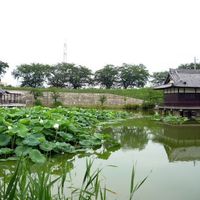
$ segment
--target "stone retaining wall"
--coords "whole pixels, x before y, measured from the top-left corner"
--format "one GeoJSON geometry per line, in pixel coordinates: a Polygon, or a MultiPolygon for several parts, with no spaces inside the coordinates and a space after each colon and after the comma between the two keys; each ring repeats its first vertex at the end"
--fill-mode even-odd
{"type": "MultiPolygon", "coordinates": [[[[100,105],[100,97],[104,95],[105,97],[106,95],[106,100],[104,104],[104,105],[109,106],[121,106],[127,104],[142,104],[143,102],[143,100],[127,97],[116,95],[111,94],[95,93],[70,93],[60,92],[59,95],[58,101],[62,102],[64,106],[65,105],[71,105],[87,106],[100,105]]],[[[52,93],[50,92],[43,92],[43,97],[39,97],[43,104],[49,106],[53,104],[52,93]]],[[[23,95],[23,97],[26,101],[27,105],[33,105],[34,101],[33,95],[28,91],[9,91],[11,92],[15,92],[22,93],[23,95]]]]}

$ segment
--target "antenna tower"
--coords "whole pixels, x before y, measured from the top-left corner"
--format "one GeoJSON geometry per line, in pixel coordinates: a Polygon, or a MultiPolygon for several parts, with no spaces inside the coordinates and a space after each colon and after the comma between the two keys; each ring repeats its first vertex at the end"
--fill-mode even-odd
{"type": "Polygon", "coordinates": [[[67,63],[67,44],[65,42],[64,44],[63,57],[63,63],[67,63]]]}

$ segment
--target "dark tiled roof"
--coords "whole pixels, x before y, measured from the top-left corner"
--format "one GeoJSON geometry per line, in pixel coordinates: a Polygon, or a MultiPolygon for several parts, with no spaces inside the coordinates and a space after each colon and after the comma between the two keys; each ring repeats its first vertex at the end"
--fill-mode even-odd
{"type": "Polygon", "coordinates": [[[0,89],[0,94],[9,94],[9,92],[5,90],[0,89]]]}
{"type": "MultiPolygon", "coordinates": [[[[175,86],[180,87],[200,87],[200,70],[186,69],[170,69],[169,74],[170,78],[170,82],[175,86]]],[[[165,84],[167,84],[166,82],[165,84]]]]}
{"type": "Polygon", "coordinates": [[[178,87],[191,87],[200,88],[200,70],[188,69],[170,69],[169,72],[168,76],[167,76],[165,81],[163,85],[155,87],[154,89],[161,89],[168,88],[173,86],[178,87]]]}

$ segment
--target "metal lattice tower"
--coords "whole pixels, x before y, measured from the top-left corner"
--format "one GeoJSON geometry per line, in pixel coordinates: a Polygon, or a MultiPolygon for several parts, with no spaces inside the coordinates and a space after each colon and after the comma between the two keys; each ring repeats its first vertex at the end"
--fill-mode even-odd
{"type": "Polygon", "coordinates": [[[64,43],[63,56],[63,63],[67,63],[67,45],[68,44],[64,43]]]}

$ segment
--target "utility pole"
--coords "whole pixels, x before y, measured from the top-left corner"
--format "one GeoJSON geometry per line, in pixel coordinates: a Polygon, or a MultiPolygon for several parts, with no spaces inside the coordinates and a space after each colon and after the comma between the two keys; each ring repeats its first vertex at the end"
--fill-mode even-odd
{"type": "Polygon", "coordinates": [[[63,56],[63,63],[67,63],[67,43],[64,43],[63,56]]]}
{"type": "Polygon", "coordinates": [[[194,57],[194,68],[196,71],[196,57],[194,57]]]}

